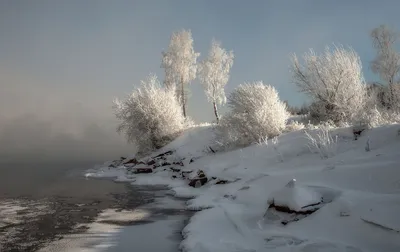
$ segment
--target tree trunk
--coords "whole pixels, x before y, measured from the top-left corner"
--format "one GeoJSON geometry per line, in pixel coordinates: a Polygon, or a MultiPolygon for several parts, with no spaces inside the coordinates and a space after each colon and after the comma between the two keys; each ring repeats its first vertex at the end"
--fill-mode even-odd
{"type": "Polygon", "coordinates": [[[183,78],[181,78],[181,97],[182,109],[184,118],[186,118],[186,105],[185,96],[184,87],[183,78]]]}
{"type": "Polygon", "coordinates": [[[218,125],[219,123],[219,116],[217,108],[217,105],[215,101],[213,103],[214,113],[216,117],[217,123],[218,125]]]}
{"type": "Polygon", "coordinates": [[[395,101],[394,88],[392,80],[389,84],[390,99],[389,103],[390,109],[393,109],[395,104],[395,101]]]}

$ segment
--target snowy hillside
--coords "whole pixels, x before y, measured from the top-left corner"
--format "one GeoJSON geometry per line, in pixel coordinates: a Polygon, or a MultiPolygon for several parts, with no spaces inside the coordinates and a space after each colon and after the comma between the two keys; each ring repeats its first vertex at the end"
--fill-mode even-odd
{"type": "Polygon", "coordinates": [[[329,148],[330,153],[329,158],[321,158],[318,153],[308,146],[309,142],[302,130],[284,134],[278,138],[278,142],[252,146],[228,152],[214,152],[208,148],[214,145],[212,126],[195,127],[190,129],[172,143],[135,165],[118,162],[116,167],[109,167],[110,162],[89,172],[86,176],[97,177],[113,177],[122,181],[130,181],[136,184],[168,184],[175,196],[188,198],[187,207],[197,211],[183,231],[184,239],[181,245],[183,251],[197,252],[272,251],[302,251],[307,252],[330,251],[400,251],[400,136],[398,132],[400,125],[396,124],[368,130],[357,140],[353,140],[352,130],[348,128],[335,129],[330,133],[335,141],[329,148]],[[195,177],[207,178],[207,183],[199,182],[193,187],[188,185],[195,177]],[[134,174],[138,166],[151,169],[149,174],[134,174]],[[174,151],[163,156],[154,157],[170,150],[174,151]],[[370,150],[366,151],[367,140],[370,150]]]}

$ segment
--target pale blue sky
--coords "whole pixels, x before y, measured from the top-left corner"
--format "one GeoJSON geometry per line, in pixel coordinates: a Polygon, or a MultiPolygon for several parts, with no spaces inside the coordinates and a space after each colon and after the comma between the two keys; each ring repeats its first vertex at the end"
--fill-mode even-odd
{"type": "MultiPolygon", "coordinates": [[[[89,124],[103,125],[111,120],[112,116],[110,108],[113,97],[126,94],[152,71],[162,80],[163,72],[160,67],[161,51],[167,48],[171,32],[184,28],[192,30],[195,49],[201,53],[201,58],[206,55],[212,37],[220,40],[223,46],[235,52],[235,59],[227,92],[245,81],[261,80],[276,87],[282,98],[296,105],[302,104],[304,97],[296,92],[296,88],[290,82],[290,76],[288,72],[289,56],[293,53],[301,54],[311,48],[319,51],[333,42],[351,46],[361,55],[367,80],[373,78],[368,66],[374,55],[369,36],[370,30],[383,23],[400,30],[399,1],[346,0],[326,1],[317,0],[235,1],[222,0],[218,1],[150,0],[136,1],[68,0],[37,0],[33,1],[1,0],[0,6],[0,120],[5,117],[9,123],[12,118],[28,113],[44,119],[64,118],[67,125],[73,124],[75,128],[84,127],[80,121],[91,117],[89,124]]],[[[191,85],[192,95],[189,105],[189,115],[197,121],[209,121],[213,119],[212,109],[208,104],[199,84],[195,82],[191,85]]]]}

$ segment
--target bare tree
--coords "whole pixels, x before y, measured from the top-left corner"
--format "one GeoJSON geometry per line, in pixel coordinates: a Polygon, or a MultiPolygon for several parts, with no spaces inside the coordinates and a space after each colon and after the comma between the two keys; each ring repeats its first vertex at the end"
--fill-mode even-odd
{"type": "Polygon", "coordinates": [[[365,99],[366,87],[362,72],[362,66],[360,58],[354,50],[335,46],[333,51],[327,46],[324,53],[319,55],[311,50],[303,55],[304,65],[301,65],[295,54],[292,58],[292,64],[291,68],[293,81],[299,88],[301,92],[308,94],[318,106],[318,111],[315,111],[322,121],[328,120],[332,120],[336,123],[352,120],[357,113],[361,110],[365,99]]]}
{"type": "Polygon", "coordinates": [[[203,60],[199,66],[199,77],[200,81],[204,88],[207,97],[210,102],[212,102],[215,116],[218,124],[219,122],[219,117],[217,105],[226,103],[226,98],[224,88],[227,83],[229,79],[229,73],[231,68],[233,64],[233,60],[234,56],[232,51],[228,52],[225,49],[221,48],[220,42],[213,40],[211,46],[208,56],[205,60],[203,60]]]}
{"type": "Polygon", "coordinates": [[[388,85],[389,93],[387,98],[389,106],[394,109],[399,102],[400,97],[397,97],[397,91],[398,87],[396,87],[400,71],[400,54],[396,51],[395,46],[399,39],[399,33],[398,33],[384,25],[382,25],[372,30],[371,35],[372,40],[374,48],[377,50],[377,54],[375,58],[371,63],[371,68],[373,72],[379,75],[382,80],[388,85]]]}
{"type": "Polygon", "coordinates": [[[186,117],[186,107],[187,103],[185,87],[196,77],[197,66],[196,63],[197,59],[200,54],[195,52],[193,48],[193,38],[190,30],[181,30],[183,31],[173,33],[171,37],[169,46],[167,51],[162,53],[162,66],[165,70],[165,79],[164,83],[167,88],[174,89],[176,92],[176,98],[181,104],[184,117],[186,117]]]}

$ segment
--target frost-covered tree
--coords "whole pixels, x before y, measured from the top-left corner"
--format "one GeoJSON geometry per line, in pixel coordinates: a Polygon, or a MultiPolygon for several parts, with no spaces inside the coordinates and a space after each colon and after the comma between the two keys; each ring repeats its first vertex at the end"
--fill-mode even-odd
{"type": "Polygon", "coordinates": [[[237,146],[243,146],[264,140],[279,135],[284,130],[289,114],[286,109],[286,105],[279,99],[278,93],[275,88],[269,85],[265,85],[261,82],[240,85],[228,96],[228,105],[231,109],[229,113],[222,118],[220,123],[218,137],[219,141],[223,144],[233,144],[237,146]]]}
{"type": "Polygon", "coordinates": [[[366,93],[366,87],[362,71],[362,66],[360,58],[354,50],[350,49],[346,49],[341,46],[337,47],[335,46],[332,51],[329,47],[326,47],[325,52],[321,54],[317,54],[312,50],[302,56],[305,64],[301,65],[296,55],[292,56],[292,64],[291,69],[293,82],[299,87],[300,91],[310,96],[316,106],[311,106],[310,110],[317,109],[311,112],[311,114],[317,114],[321,121],[331,120],[336,123],[345,122],[350,122],[361,110],[365,101],[366,93]]]}
{"type": "Polygon", "coordinates": [[[177,99],[181,104],[184,117],[186,117],[186,111],[187,97],[185,88],[190,82],[196,78],[197,64],[196,65],[197,59],[200,54],[195,52],[193,48],[193,38],[190,30],[181,30],[183,31],[173,33],[171,37],[169,46],[167,51],[162,53],[162,66],[165,70],[165,79],[164,84],[168,88],[175,90],[177,99]]]}
{"type": "Polygon", "coordinates": [[[218,105],[226,103],[226,98],[224,88],[227,83],[229,79],[229,73],[233,63],[234,56],[232,51],[228,52],[222,48],[220,42],[213,40],[211,44],[211,48],[209,52],[208,57],[200,63],[198,73],[200,81],[204,88],[206,96],[211,103],[212,101],[215,116],[216,116],[217,123],[219,122],[218,105]]]}
{"type": "Polygon", "coordinates": [[[388,87],[388,91],[385,96],[385,103],[387,103],[387,107],[397,109],[400,105],[400,91],[399,82],[398,78],[400,73],[400,53],[396,51],[395,46],[400,38],[400,34],[386,26],[382,25],[372,30],[371,35],[373,45],[377,52],[375,59],[371,63],[371,68],[373,72],[379,75],[381,79],[388,87]]]}
{"type": "Polygon", "coordinates": [[[174,90],[170,89],[162,88],[156,76],[151,74],[147,79],[141,82],[141,87],[135,89],[129,97],[122,101],[116,99],[114,102],[114,111],[116,116],[120,123],[117,129],[118,133],[124,133],[128,141],[137,145],[139,152],[144,153],[162,147],[173,139],[180,132],[184,129],[185,123],[181,108],[175,96],[174,90]]]}

